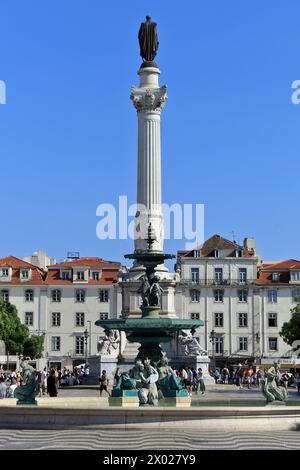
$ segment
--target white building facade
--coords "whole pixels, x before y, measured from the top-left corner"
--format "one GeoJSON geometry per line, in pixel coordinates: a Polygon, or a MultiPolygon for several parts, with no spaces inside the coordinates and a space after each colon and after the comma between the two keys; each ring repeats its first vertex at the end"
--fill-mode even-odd
{"type": "Polygon", "coordinates": [[[291,259],[283,263],[263,264],[256,252],[254,238],[245,238],[243,246],[225,239],[215,234],[199,248],[188,252],[178,252],[176,269],[180,274],[180,282],[176,290],[176,314],[185,318],[199,318],[205,322],[205,326],[197,331],[200,343],[207,351],[213,363],[220,366],[234,364],[247,360],[258,363],[287,358],[291,364],[292,347],[285,343],[279,334],[283,324],[291,318],[291,308],[296,306],[296,299],[300,297],[300,262],[291,259]]]}
{"type": "MultiPolygon", "coordinates": [[[[120,315],[122,299],[121,290],[118,284],[120,269],[120,265],[97,258],[83,258],[49,266],[46,272],[35,266],[13,257],[8,257],[0,260],[0,294],[2,298],[15,305],[22,323],[28,327],[31,335],[44,335],[44,357],[36,362],[38,367],[50,366],[67,367],[71,368],[79,364],[85,363],[88,357],[97,354],[97,345],[100,337],[103,337],[103,330],[95,325],[95,320],[107,318],[115,318],[120,315]]],[[[10,362],[18,361],[16,357],[10,357],[10,362]]]]}

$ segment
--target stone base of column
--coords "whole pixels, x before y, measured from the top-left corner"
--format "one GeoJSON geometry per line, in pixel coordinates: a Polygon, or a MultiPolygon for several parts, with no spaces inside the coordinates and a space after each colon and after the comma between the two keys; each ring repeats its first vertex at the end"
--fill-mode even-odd
{"type": "Polygon", "coordinates": [[[104,369],[107,374],[109,381],[109,385],[112,385],[114,382],[114,377],[118,359],[117,357],[112,357],[108,355],[103,355],[101,356],[93,356],[89,357],[88,361],[89,365],[90,373],[88,377],[84,377],[82,381],[84,385],[85,384],[99,384],[99,377],[102,373],[104,369]]]}
{"type": "Polygon", "coordinates": [[[206,385],[210,385],[215,384],[215,379],[210,375],[208,370],[209,366],[210,360],[208,356],[196,356],[196,369],[198,372],[198,368],[201,368],[203,373],[203,378],[204,382],[206,385]]]}

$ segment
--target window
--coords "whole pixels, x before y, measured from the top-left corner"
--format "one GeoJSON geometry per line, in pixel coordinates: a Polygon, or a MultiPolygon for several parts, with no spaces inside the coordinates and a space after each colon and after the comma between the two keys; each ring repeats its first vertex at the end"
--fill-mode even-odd
{"type": "Polygon", "coordinates": [[[269,346],[269,350],[272,351],[277,351],[278,349],[277,338],[275,337],[270,337],[268,340],[269,346]]]}
{"type": "Polygon", "coordinates": [[[300,288],[296,288],[298,289],[293,289],[292,294],[292,298],[293,302],[300,302],[300,288]]]}
{"type": "Polygon", "coordinates": [[[219,282],[221,282],[223,279],[223,269],[221,268],[215,268],[214,273],[214,279],[219,282]]]}
{"type": "Polygon", "coordinates": [[[200,298],[200,292],[197,290],[191,290],[190,292],[190,296],[191,302],[199,302],[200,298]]]}
{"type": "Polygon", "coordinates": [[[61,340],[60,336],[52,336],[51,339],[51,350],[54,351],[60,351],[61,345],[61,340]]]}
{"type": "Polygon", "coordinates": [[[1,299],[7,302],[9,302],[9,291],[7,290],[1,290],[1,299]]]}
{"type": "Polygon", "coordinates": [[[215,290],[214,291],[214,296],[215,302],[223,302],[224,295],[224,291],[219,289],[215,290]]]}
{"type": "Polygon", "coordinates": [[[84,280],[84,271],[77,271],[77,280],[84,280]]]}
{"type": "Polygon", "coordinates": [[[53,292],[51,293],[52,297],[52,302],[61,302],[61,291],[57,289],[51,291],[53,292]]]}
{"type": "Polygon", "coordinates": [[[61,326],[61,316],[60,312],[52,312],[52,326],[56,327],[57,326],[61,326]]]}
{"type": "Polygon", "coordinates": [[[75,350],[76,354],[81,355],[85,354],[84,353],[84,337],[82,336],[76,336],[75,341],[75,350]]]}
{"type": "Polygon", "coordinates": [[[245,268],[239,268],[239,282],[242,283],[246,283],[247,281],[247,269],[245,268]]]}
{"type": "Polygon", "coordinates": [[[109,296],[108,290],[103,290],[102,288],[99,292],[99,298],[100,302],[108,302],[109,296]]]}
{"type": "Polygon", "coordinates": [[[8,277],[9,275],[9,269],[7,268],[2,268],[1,271],[1,276],[4,277],[8,277]]]}
{"type": "Polygon", "coordinates": [[[291,274],[291,280],[294,281],[300,281],[300,271],[292,271],[291,274]]]}
{"type": "Polygon", "coordinates": [[[223,354],[224,349],[223,348],[223,337],[219,336],[215,338],[215,345],[214,350],[215,354],[223,354]]]}
{"type": "Polygon", "coordinates": [[[248,337],[239,337],[239,350],[242,351],[248,351],[248,337]]]}
{"type": "Polygon", "coordinates": [[[76,326],[84,326],[84,313],[82,312],[77,312],[76,315],[76,326]]]}
{"type": "Polygon", "coordinates": [[[32,302],[34,299],[34,294],[33,290],[25,290],[25,301],[28,302],[32,302]]]}
{"type": "Polygon", "coordinates": [[[201,250],[194,250],[194,257],[201,257],[201,250]]]}
{"type": "Polygon", "coordinates": [[[247,327],[247,313],[239,313],[238,316],[238,326],[241,327],[247,327]]]}
{"type": "Polygon", "coordinates": [[[81,289],[77,289],[76,292],[76,302],[85,302],[85,291],[81,289]]]}
{"type": "Polygon", "coordinates": [[[268,313],[268,326],[271,327],[277,327],[277,313],[268,313]]]}
{"type": "Polygon", "coordinates": [[[107,320],[108,318],[108,313],[106,312],[101,312],[100,315],[100,320],[107,320]]]}
{"type": "Polygon", "coordinates": [[[215,320],[215,327],[223,327],[224,325],[223,319],[224,319],[223,313],[216,313],[214,314],[215,320]]]}
{"type": "Polygon", "coordinates": [[[33,326],[33,312],[25,312],[25,325],[29,326],[33,326]]]}
{"type": "Polygon", "coordinates": [[[198,313],[192,312],[190,315],[191,319],[194,320],[199,320],[200,318],[200,313],[198,313]]]}
{"type": "Polygon", "coordinates": [[[94,281],[98,281],[99,279],[99,272],[93,272],[92,275],[92,277],[94,281]]]}
{"type": "Polygon", "coordinates": [[[275,290],[269,290],[268,293],[268,302],[272,303],[276,303],[277,301],[277,291],[275,290]]]}
{"type": "Polygon", "coordinates": [[[248,292],[248,291],[243,289],[238,291],[238,298],[239,302],[247,302],[248,292]]]}
{"type": "Polygon", "coordinates": [[[219,258],[219,250],[215,249],[214,252],[214,256],[215,258],[219,258]]]}
{"type": "Polygon", "coordinates": [[[192,282],[199,282],[199,268],[191,268],[191,274],[192,282]]]}
{"type": "Polygon", "coordinates": [[[273,272],[272,275],[272,281],[277,282],[280,280],[280,273],[277,272],[273,272]]]}
{"type": "Polygon", "coordinates": [[[21,270],[21,278],[24,279],[28,279],[29,277],[29,271],[27,270],[21,270]]]}
{"type": "Polygon", "coordinates": [[[62,279],[65,280],[69,280],[70,278],[70,272],[68,271],[63,271],[62,274],[62,279]]]}

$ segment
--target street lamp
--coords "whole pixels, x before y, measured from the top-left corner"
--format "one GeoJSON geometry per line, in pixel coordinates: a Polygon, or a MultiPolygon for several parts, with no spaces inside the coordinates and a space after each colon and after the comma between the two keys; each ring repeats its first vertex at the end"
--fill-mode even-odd
{"type": "Polygon", "coordinates": [[[91,356],[91,341],[92,337],[91,332],[91,321],[89,320],[87,320],[87,323],[89,323],[89,356],[91,356]]]}
{"type": "Polygon", "coordinates": [[[215,343],[216,333],[213,329],[210,333],[209,337],[210,339],[211,344],[212,342],[212,358],[214,361],[214,349],[215,343]]]}
{"type": "Polygon", "coordinates": [[[87,365],[88,361],[88,356],[87,343],[89,335],[88,331],[86,328],[84,332],[83,335],[84,333],[85,347],[85,358],[86,358],[85,362],[87,365]]]}

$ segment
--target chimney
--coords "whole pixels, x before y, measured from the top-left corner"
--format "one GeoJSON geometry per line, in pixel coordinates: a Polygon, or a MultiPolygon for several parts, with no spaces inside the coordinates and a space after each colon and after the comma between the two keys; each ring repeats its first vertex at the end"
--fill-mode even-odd
{"type": "Polygon", "coordinates": [[[244,250],[246,251],[253,252],[255,255],[256,251],[256,245],[255,238],[253,237],[246,237],[248,238],[244,238],[244,250]]]}

